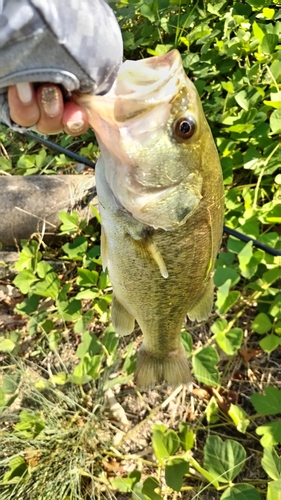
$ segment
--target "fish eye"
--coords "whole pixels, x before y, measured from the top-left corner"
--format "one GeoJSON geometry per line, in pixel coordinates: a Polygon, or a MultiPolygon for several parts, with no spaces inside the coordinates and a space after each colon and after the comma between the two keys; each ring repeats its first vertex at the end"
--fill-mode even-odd
{"type": "Polygon", "coordinates": [[[194,121],[192,117],[180,117],[174,122],[173,127],[174,135],[179,138],[184,139],[188,139],[192,137],[195,131],[196,127],[195,121],[194,121]]]}

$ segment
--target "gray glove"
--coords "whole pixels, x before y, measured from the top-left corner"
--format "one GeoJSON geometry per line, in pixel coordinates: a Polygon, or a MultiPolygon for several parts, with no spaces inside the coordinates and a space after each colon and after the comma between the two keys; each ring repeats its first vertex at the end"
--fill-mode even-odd
{"type": "Polygon", "coordinates": [[[117,21],[111,8],[102,0],[0,0],[0,120],[13,129],[21,132],[25,129],[12,123],[9,114],[7,99],[7,86],[21,82],[50,82],[56,84],[60,84],[70,93],[76,90],[86,93],[103,94],[108,91],[113,83],[122,60],[123,47],[121,34],[117,21]]]}

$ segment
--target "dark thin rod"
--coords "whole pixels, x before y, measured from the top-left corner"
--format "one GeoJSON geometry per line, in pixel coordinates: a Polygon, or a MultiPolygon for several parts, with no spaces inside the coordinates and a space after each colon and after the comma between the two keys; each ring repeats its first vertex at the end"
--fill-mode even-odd
{"type": "MultiPolygon", "coordinates": [[[[46,146],[68,156],[78,162],[89,166],[95,169],[95,163],[73,152],[58,145],[31,132],[27,132],[23,133],[28,137],[42,143],[46,146]]],[[[253,241],[253,246],[262,250],[263,250],[269,254],[275,256],[281,256],[281,251],[268,246],[235,230],[225,226],[223,226],[224,232],[241,240],[245,242],[253,241]]]]}
{"type": "Polygon", "coordinates": [[[28,137],[41,143],[48,147],[53,149],[71,158],[80,163],[84,164],[93,168],[95,168],[95,163],[88,159],[84,158],[79,155],[52,142],[46,139],[31,132],[27,131],[23,133],[28,137]]]}
{"type": "Polygon", "coordinates": [[[226,226],[222,227],[226,233],[239,239],[245,242],[253,241],[253,246],[254,246],[274,256],[281,256],[281,251],[278,250],[274,248],[268,246],[256,240],[237,231],[226,226]]]}

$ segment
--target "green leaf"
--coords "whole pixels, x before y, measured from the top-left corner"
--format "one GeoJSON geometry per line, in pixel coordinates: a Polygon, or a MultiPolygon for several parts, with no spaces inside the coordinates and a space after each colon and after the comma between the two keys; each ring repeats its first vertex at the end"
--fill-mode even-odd
{"type": "Polygon", "coordinates": [[[235,269],[228,267],[222,266],[220,267],[219,267],[215,270],[214,281],[215,286],[218,287],[222,286],[227,280],[231,280],[231,287],[238,283],[240,278],[239,275],[235,269]]]}
{"type": "Polygon", "coordinates": [[[56,385],[58,385],[62,386],[66,384],[68,380],[67,379],[67,374],[64,372],[59,372],[56,374],[51,376],[50,378],[50,382],[56,385]]]}
{"type": "Polygon", "coordinates": [[[82,315],[76,323],[74,327],[75,334],[76,333],[81,333],[81,334],[87,330],[88,326],[92,319],[93,315],[93,311],[91,310],[89,310],[82,315]]]}
{"type": "Polygon", "coordinates": [[[267,54],[271,54],[274,52],[275,48],[278,43],[278,35],[269,33],[266,33],[263,38],[262,40],[261,47],[262,52],[267,54]]]}
{"type": "Polygon", "coordinates": [[[189,458],[189,462],[203,477],[207,479],[207,481],[217,489],[219,488],[219,483],[217,479],[216,474],[215,476],[210,472],[202,467],[200,465],[191,455],[189,458]]]}
{"type": "Polygon", "coordinates": [[[76,234],[79,228],[79,216],[78,212],[74,212],[70,214],[66,213],[68,212],[59,212],[58,217],[61,220],[62,224],[60,228],[61,233],[64,234],[76,234]]]}
{"type": "Polygon", "coordinates": [[[82,260],[83,255],[86,253],[88,245],[88,239],[83,236],[79,236],[74,239],[74,241],[70,243],[66,243],[66,244],[62,246],[63,251],[65,252],[70,259],[77,260],[82,260]]]}
{"type": "Polygon", "coordinates": [[[100,290],[104,290],[108,285],[108,275],[107,271],[101,271],[99,276],[98,287],[100,290]]]}
{"type": "Polygon", "coordinates": [[[34,438],[38,436],[42,432],[45,427],[44,421],[41,417],[40,413],[34,413],[29,410],[22,410],[19,415],[20,421],[15,425],[15,429],[21,437],[30,438],[34,438]]]}
{"type": "Polygon", "coordinates": [[[18,274],[13,281],[13,282],[19,289],[23,294],[27,294],[30,290],[32,286],[38,279],[31,270],[25,269],[18,274]]]}
{"type": "Polygon", "coordinates": [[[237,301],[240,296],[240,292],[238,291],[229,291],[231,285],[231,281],[229,278],[223,285],[218,288],[217,293],[217,299],[215,303],[218,313],[219,314],[225,314],[237,301]]]}
{"type": "Polygon", "coordinates": [[[180,444],[180,440],[176,432],[172,430],[168,430],[164,432],[157,427],[156,429],[155,426],[152,435],[152,446],[156,457],[160,463],[163,463],[163,459],[168,458],[176,452],[180,444]]]}
{"type": "Polygon", "coordinates": [[[159,494],[155,493],[155,489],[158,488],[159,488],[159,483],[155,478],[151,477],[149,477],[144,481],[142,489],[142,493],[146,494],[150,500],[163,500],[161,496],[159,494]]]}
{"type": "Polygon", "coordinates": [[[254,37],[260,41],[260,44],[265,34],[260,25],[258,25],[256,21],[254,21],[252,27],[254,35],[254,37]]]}
{"type": "Polygon", "coordinates": [[[249,100],[247,96],[247,92],[244,90],[242,90],[235,95],[235,99],[241,108],[247,111],[248,111],[249,107],[249,100]]]}
{"type": "Polygon", "coordinates": [[[89,354],[89,356],[93,356],[99,352],[101,348],[101,344],[100,342],[95,335],[87,331],[83,333],[82,338],[82,342],[78,347],[76,352],[77,358],[81,359],[87,354],[89,354]]]}
{"type": "Polygon", "coordinates": [[[253,329],[256,333],[263,334],[267,332],[272,328],[272,324],[270,320],[268,315],[264,313],[259,313],[255,318],[251,325],[252,331],[253,329]]]}
{"type": "Polygon", "coordinates": [[[277,134],[281,133],[281,109],[275,109],[270,116],[270,127],[273,134],[277,134]]]}
{"type": "Polygon", "coordinates": [[[227,354],[231,356],[237,353],[238,349],[241,347],[241,343],[243,338],[243,333],[242,329],[238,328],[233,328],[228,331],[222,332],[223,331],[218,332],[215,336],[216,341],[221,349],[227,354]]]}
{"type": "Polygon", "coordinates": [[[274,300],[272,303],[269,311],[272,316],[278,319],[281,319],[281,294],[279,293],[274,299],[274,300]]]}
{"type": "Polygon", "coordinates": [[[251,401],[257,413],[261,415],[275,415],[281,413],[281,390],[277,389],[278,388],[271,386],[265,387],[265,395],[260,394],[256,393],[250,396],[251,401]]]}
{"type": "Polygon", "coordinates": [[[257,9],[260,9],[266,6],[271,4],[271,0],[246,0],[247,3],[253,7],[257,9]]]}
{"type": "Polygon", "coordinates": [[[24,458],[20,456],[15,456],[9,461],[9,465],[10,471],[6,472],[1,483],[1,484],[5,485],[6,484],[13,484],[17,482],[26,474],[27,470],[27,465],[24,458]],[[15,478],[18,478],[18,481],[15,481],[15,478]]]}
{"type": "Polygon", "coordinates": [[[49,272],[42,281],[39,281],[34,285],[33,290],[34,293],[43,297],[49,297],[55,299],[57,298],[59,292],[60,286],[60,281],[56,273],[52,272],[49,272]]]}
{"type": "Polygon", "coordinates": [[[281,444],[281,421],[270,422],[269,424],[257,427],[256,431],[257,435],[262,436],[261,441],[260,439],[261,444],[264,448],[274,446],[281,444]]]}
{"type": "Polygon", "coordinates": [[[123,478],[119,478],[117,477],[112,479],[111,482],[112,487],[117,490],[124,493],[128,493],[132,492],[135,484],[140,481],[141,477],[141,475],[140,471],[137,470],[131,471],[128,476],[128,477],[123,478]]]}
{"type": "Polygon", "coordinates": [[[74,321],[80,318],[81,314],[82,305],[80,300],[72,299],[70,299],[68,303],[68,301],[61,300],[57,300],[56,303],[58,310],[59,315],[62,320],[65,321],[74,321]]]}
{"type": "Polygon", "coordinates": [[[149,6],[150,5],[143,4],[141,7],[140,11],[142,15],[148,19],[152,22],[156,21],[155,20],[155,17],[152,11],[149,6]]]}
{"type": "Polygon", "coordinates": [[[58,347],[59,342],[61,341],[62,337],[61,333],[57,331],[53,331],[55,332],[50,332],[49,337],[49,346],[52,351],[56,351],[58,347]]]}
{"type": "Polygon", "coordinates": [[[212,396],[205,410],[205,413],[208,424],[217,422],[219,419],[219,407],[215,398],[212,396]]]}
{"type": "Polygon", "coordinates": [[[193,448],[195,437],[193,430],[191,430],[189,425],[185,422],[181,422],[179,425],[179,433],[178,433],[180,440],[181,447],[186,451],[187,451],[193,448]]]}
{"type": "Polygon", "coordinates": [[[268,483],[267,500],[281,500],[281,480],[277,480],[277,481],[270,482],[268,483]]]}
{"type": "Polygon", "coordinates": [[[219,357],[217,351],[212,347],[208,346],[208,347],[203,348],[193,356],[192,361],[194,371],[196,377],[198,381],[210,386],[219,384],[219,373],[215,365],[219,362],[219,357]]]}
{"type": "Polygon", "coordinates": [[[236,405],[232,404],[231,404],[229,409],[228,414],[236,426],[237,430],[242,433],[245,433],[250,423],[250,420],[246,417],[248,416],[244,410],[236,405]]]}
{"type": "Polygon", "coordinates": [[[3,377],[2,385],[2,389],[5,395],[6,394],[14,394],[17,389],[21,378],[20,373],[16,373],[14,374],[8,374],[3,377]]]}
{"type": "Polygon", "coordinates": [[[281,338],[274,334],[270,334],[263,338],[259,343],[260,346],[264,351],[269,353],[270,352],[277,348],[280,344],[281,346],[281,338]]]}
{"type": "Polygon", "coordinates": [[[10,353],[13,351],[16,345],[12,340],[8,339],[3,339],[5,340],[0,341],[0,350],[1,352],[10,353]]]}
{"type": "Polygon", "coordinates": [[[251,485],[250,484],[238,483],[226,489],[222,495],[220,500],[261,500],[261,497],[259,492],[251,485]]]}
{"type": "Polygon", "coordinates": [[[270,478],[277,480],[281,479],[281,458],[273,447],[269,447],[264,449],[263,458],[262,456],[261,462],[262,466],[270,478]]]}
{"type": "Polygon", "coordinates": [[[192,352],[193,345],[193,341],[192,337],[187,331],[183,331],[182,333],[181,331],[181,337],[182,343],[184,347],[188,357],[190,357],[192,352]]]}
{"type": "Polygon", "coordinates": [[[183,480],[184,475],[188,473],[189,469],[189,465],[188,462],[181,458],[175,458],[168,461],[165,467],[165,480],[168,486],[175,491],[180,492],[182,486],[183,480]]]}
{"type": "Polygon", "coordinates": [[[170,429],[168,429],[164,434],[164,441],[167,451],[168,449],[169,456],[171,456],[175,454],[175,453],[178,449],[180,444],[180,440],[177,434],[174,430],[170,429]]]}
{"type": "Polygon", "coordinates": [[[98,281],[99,275],[97,271],[90,271],[92,270],[78,268],[78,272],[79,276],[77,280],[77,283],[79,286],[92,287],[96,285],[98,281]]]}
{"type": "Polygon", "coordinates": [[[243,468],[246,458],[246,452],[242,445],[236,441],[228,439],[224,441],[218,436],[208,436],[204,448],[204,468],[208,470],[219,482],[225,482],[223,483],[231,482],[239,473],[243,468]]]}

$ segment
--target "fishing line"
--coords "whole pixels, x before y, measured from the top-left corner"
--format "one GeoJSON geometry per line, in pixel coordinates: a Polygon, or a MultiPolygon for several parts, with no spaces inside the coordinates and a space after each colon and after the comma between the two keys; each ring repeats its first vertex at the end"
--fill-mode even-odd
{"type": "MultiPolygon", "coordinates": [[[[28,137],[41,143],[50,148],[71,158],[80,163],[84,164],[93,168],[95,168],[95,164],[90,160],[83,157],[50,141],[31,132],[27,131],[23,133],[28,137]]],[[[267,253],[274,256],[281,256],[281,250],[278,250],[267,245],[241,233],[224,225],[224,232],[241,240],[242,241],[247,242],[251,241],[255,247],[265,251],[267,253]]]]}
{"type": "Polygon", "coordinates": [[[69,157],[80,163],[82,163],[93,168],[95,168],[95,163],[94,163],[90,160],[86,158],[84,158],[77,154],[56,144],[33,133],[28,131],[27,131],[23,134],[30,138],[39,142],[50,148],[59,152],[60,153],[64,154],[69,157]]]}

